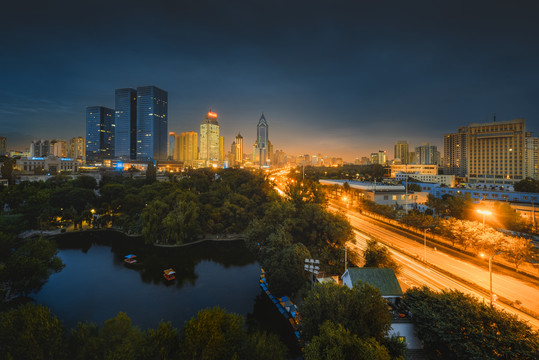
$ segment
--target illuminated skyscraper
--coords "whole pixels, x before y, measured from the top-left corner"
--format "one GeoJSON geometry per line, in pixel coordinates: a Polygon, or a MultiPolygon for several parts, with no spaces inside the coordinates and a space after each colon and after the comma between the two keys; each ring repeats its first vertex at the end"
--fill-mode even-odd
{"type": "Polygon", "coordinates": [[[415,164],[427,165],[440,164],[440,154],[437,150],[437,146],[432,146],[428,143],[424,143],[424,144],[415,148],[415,164]]]}
{"type": "Polygon", "coordinates": [[[204,160],[207,166],[209,162],[216,161],[220,161],[220,127],[217,120],[217,114],[211,111],[211,109],[205,116],[200,126],[200,160],[204,160]]]}
{"type": "Polygon", "coordinates": [[[531,178],[535,180],[539,180],[539,137],[526,137],[525,166],[525,178],[531,178]]]}
{"type": "Polygon", "coordinates": [[[87,161],[93,161],[107,159],[111,158],[114,153],[114,110],[112,109],[101,106],[95,106],[86,108],[86,155],[87,161]]]}
{"type": "Polygon", "coordinates": [[[243,164],[243,137],[239,132],[235,139],[234,146],[234,164],[240,166],[243,164]]]}
{"type": "Polygon", "coordinates": [[[188,165],[193,165],[193,161],[198,160],[198,134],[195,132],[184,132],[180,134],[179,145],[180,146],[179,153],[179,161],[182,161],[188,165]]]}
{"type": "Polygon", "coordinates": [[[145,161],[152,160],[167,160],[168,128],[168,93],[165,91],[154,86],[137,87],[137,160],[141,160],[145,161]]]}
{"type": "Polygon", "coordinates": [[[136,159],[137,129],[137,93],[135,89],[129,88],[115,89],[115,152],[114,156],[125,160],[132,159],[132,160],[136,159]]]}
{"type": "Polygon", "coordinates": [[[254,150],[253,154],[254,158],[254,163],[263,166],[269,165],[269,154],[268,149],[269,145],[268,124],[265,118],[264,114],[262,114],[259,120],[257,127],[257,139],[254,145],[254,150]]]}

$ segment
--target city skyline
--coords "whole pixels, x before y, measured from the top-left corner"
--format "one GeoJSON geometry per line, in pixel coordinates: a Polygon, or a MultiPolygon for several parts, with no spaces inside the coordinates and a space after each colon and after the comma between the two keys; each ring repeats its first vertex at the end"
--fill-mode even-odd
{"type": "Polygon", "coordinates": [[[499,121],[526,118],[528,131],[539,134],[539,110],[535,104],[539,71],[535,66],[539,57],[534,38],[539,28],[533,17],[539,5],[530,1],[508,4],[486,2],[439,4],[420,2],[412,5],[389,1],[382,4],[347,4],[331,5],[320,1],[270,4],[245,2],[240,9],[218,2],[187,5],[159,1],[128,6],[121,0],[107,6],[107,12],[98,16],[102,3],[98,0],[92,9],[58,1],[46,4],[31,2],[32,10],[19,4],[6,4],[7,19],[0,27],[8,36],[1,36],[0,43],[9,51],[0,59],[4,80],[0,86],[0,125],[9,149],[26,147],[34,139],[58,138],[66,140],[85,134],[85,107],[96,105],[115,108],[111,90],[152,84],[169,92],[168,129],[177,133],[197,130],[201,117],[210,107],[219,114],[227,150],[239,131],[245,138],[245,145],[257,140],[254,125],[262,111],[271,120],[273,145],[291,155],[322,153],[349,161],[385,149],[391,159],[395,142],[406,139],[411,149],[426,142],[443,149],[443,136],[471,123],[491,122],[495,113],[499,121]],[[152,44],[152,52],[137,51],[143,43],[152,44]],[[141,25],[131,32],[130,23],[141,25]],[[96,47],[102,49],[101,53],[88,50],[96,47]]]}

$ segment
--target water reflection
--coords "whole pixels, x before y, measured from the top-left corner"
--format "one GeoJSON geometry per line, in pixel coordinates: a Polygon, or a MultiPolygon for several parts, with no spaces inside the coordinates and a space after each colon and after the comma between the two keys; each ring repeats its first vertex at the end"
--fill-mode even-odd
{"type": "Polygon", "coordinates": [[[173,325],[179,328],[200,309],[219,305],[229,311],[245,315],[253,311],[256,296],[261,292],[258,283],[260,268],[253,257],[246,249],[242,242],[202,243],[180,248],[158,248],[144,244],[140,239],[130,238],[115,232],[87,232],[66,234],[58,238],[59,255],[66,265],[63,271],[53,275],[41,291],[34,296],[36,301],[50,307],[69,328],[81,321],[92,321],[100,324],[122,311],[132,318],[134,324],[142,328],[156,327],[160,320],[172,321],[173,325]],[[168,281],[163,278],[163,269],[174,268],[176,272],[176,280],[168,281]],[[128,265],[123,260],[126,254],[136,254],[138,263],[134,265],[128,265]]]}

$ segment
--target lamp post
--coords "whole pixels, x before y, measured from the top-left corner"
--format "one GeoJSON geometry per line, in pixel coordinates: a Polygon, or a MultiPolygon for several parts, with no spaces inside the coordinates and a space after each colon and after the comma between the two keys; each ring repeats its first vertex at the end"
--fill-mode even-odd
{"type": "Polygon", "coordinates": [[[485,222],[485,216],[487,215],[491,215],[493,214],[489,211],[483,210],[477,209],[479,210],[475,210],[479,213],[482,214],[483,218],[483,228],[484,230],[485,222]]]}
{"type": "Polygon", "coordinates": [[[424,228],[424,259],[426,263],[427,261],[427,256],[426,239],[426,235],[427,231],[428,231],[432,230],[430,228],[426,228],[425,230],[424,228]]]}
{"type": "MultiPolygon", "coordinates": [[[[492,308],[493,297],[492,284],[492,259],[497,255],[501,254],[504,251],[500,251],[495,254],[489,257],[489,270],[490,288],[490,304],[492,308]]],[[[482,258],[483,257],[487,256],[485,254],[481,254],[482,258]]]]}

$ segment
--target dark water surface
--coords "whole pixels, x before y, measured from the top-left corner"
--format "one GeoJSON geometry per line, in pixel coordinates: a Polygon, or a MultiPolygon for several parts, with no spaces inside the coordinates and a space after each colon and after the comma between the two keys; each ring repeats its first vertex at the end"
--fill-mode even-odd
{"type": "Polygon", "coordinates": [[[127,237],[117,232],[91,232],[75,234],[66,234],[58,239],[59,255],[66,266],[62,271],[51,276],[48,282],[34,297],[36,302],[48,306],[70,328],[80,321],[90,321],[102,325],[104,321],[115,316],[121,311],[126,313],[136,325],[143,329],[156,327],[160,320],[171,321],[175,327],[180,328],[202,308],[220,306],[231,312],[246,315],[253,312],[255,301],[260,292],[259,284],[260,266],[246,249],[242,242],[207,242],[179,248],[157,248],[142,244],[140,240],[127,237]],[[163,278],[163,270],[171,267],[176,270],[176,280],[168,281],[163,278]],[[124,255],[136,254],[140,264],[130,265],[123,263],[124,255]]]}

